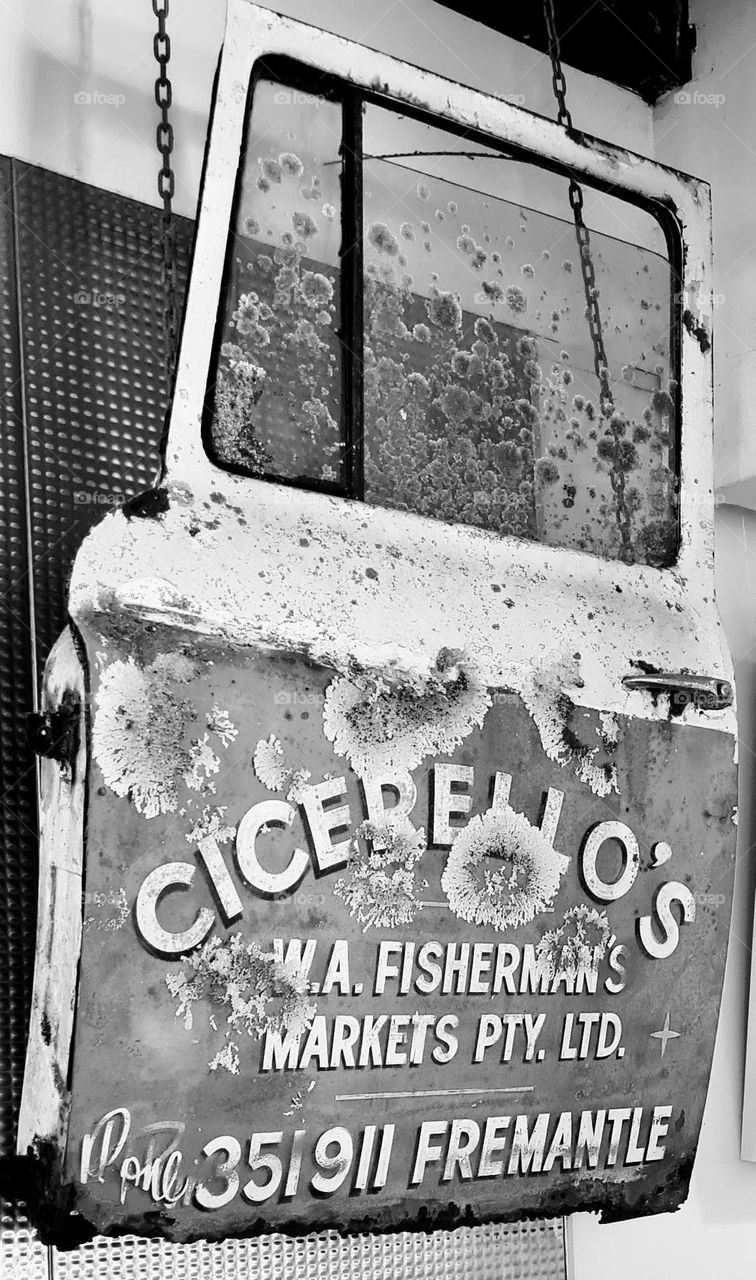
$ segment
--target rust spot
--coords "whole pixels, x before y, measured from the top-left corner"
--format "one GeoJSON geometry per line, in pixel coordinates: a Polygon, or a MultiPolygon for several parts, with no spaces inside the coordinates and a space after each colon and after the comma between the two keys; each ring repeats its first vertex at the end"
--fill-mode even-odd
{"type": "Polygon", "coordinates": [[[150,519],[157,519],[169,511],[169,500],[167,490],[162,488],[148,491],[129,500],[123,506],[123,511],[127,519],[135,518],[150,519]]]}
{"type": "Polygon", "coordinates": [[[0,1158],[0,1196],[9,1200],[23,1200],[39,1239],[43,1245],[53,1244],[62,1249],[72,1249],[91,1240],[97,1233],[95,1228],[74,1210],[77,1186],[61,1181],[60,1154],[55,1143],[48,1139],[37,1138],[26,1154],[0,1158]]]}
{"type": "Polygon", "coordinates": [[[683,322],[688,333],[697,341],[702,353],[705,354],[711,349],[711,340],[705,325],[697,323],[691,311],[687,308],[683,313],[683,322]]]}

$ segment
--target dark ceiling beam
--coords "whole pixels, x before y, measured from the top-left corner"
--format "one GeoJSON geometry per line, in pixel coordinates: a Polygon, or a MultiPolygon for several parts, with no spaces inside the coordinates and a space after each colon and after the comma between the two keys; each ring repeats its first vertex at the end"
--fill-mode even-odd
{"type": "MultiPolygon", "coordinates": [[[[555,0],[556,21],[563,62],[637,92],[646,102],[653,103],[663,93],[689,81],[692,76],[691,58],[695,42],[694,28],[688,22],[688,0],[555,0]]],[[[545,53],[549,50],[541,0],[516,0],[495,6],[475,0],[441,1],[445,6],[545,53]]]]}

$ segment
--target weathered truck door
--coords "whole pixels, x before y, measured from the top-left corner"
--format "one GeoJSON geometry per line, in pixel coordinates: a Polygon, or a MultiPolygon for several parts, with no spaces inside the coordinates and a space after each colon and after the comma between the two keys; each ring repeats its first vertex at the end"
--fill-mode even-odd
{"type": "Polygon", "coordinates": [[[725,957],[734,853],[735,729],[730,666],[713,598],[708,191],[702,184],[474,91],[243,2],[230,2],[163,477],[156,491],[107,516],[80,548],[70,588],[71,626],[50,660],[45,691],[49,736],[43,786],[41,914],[34,1007],[19,1149],[36,1157],[52,1240],[70,1231],[133,1232],[181,1240],[317,1227],[397,1229],[595,1208],[615,1217],[674,1209],[685,1197],[705,1099],[725,957]]]}

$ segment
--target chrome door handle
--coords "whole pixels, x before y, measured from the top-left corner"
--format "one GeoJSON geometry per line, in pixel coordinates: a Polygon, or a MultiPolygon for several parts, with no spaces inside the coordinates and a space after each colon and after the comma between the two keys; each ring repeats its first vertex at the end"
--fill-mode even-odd
{"type": "Polygon", "coordinates": [[[655,672],[623,677],[622,683],[624,687],[630,690],[644,690],[654,694],[669,694],[672,713],[677,715],[688,705],[692,704],[699,710],[721,710],[733,704],[733,689],[730,682],[714,677],[692,675],[685,673],[655,672]]]}

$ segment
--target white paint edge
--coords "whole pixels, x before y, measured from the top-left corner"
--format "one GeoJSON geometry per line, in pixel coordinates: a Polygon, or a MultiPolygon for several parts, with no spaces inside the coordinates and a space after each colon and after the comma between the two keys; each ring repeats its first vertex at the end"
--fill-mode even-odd
{"type": "Polygon", "coordinates": [[[84,672],[69,628],[54,645],[47,663],[42,700],[42,711],[57,709],[65,691],[73,691],[80,698],[79,745],[73,770],[50,758],[41,759],[40,845],[36,952],[31,1014],[16,1151],[23,1156],[36,1139],[51,1140],[63,1154],[69,1107],[67,1084],[72,1043],[82,931],[83,848],[87,757],[84,672]]]}

